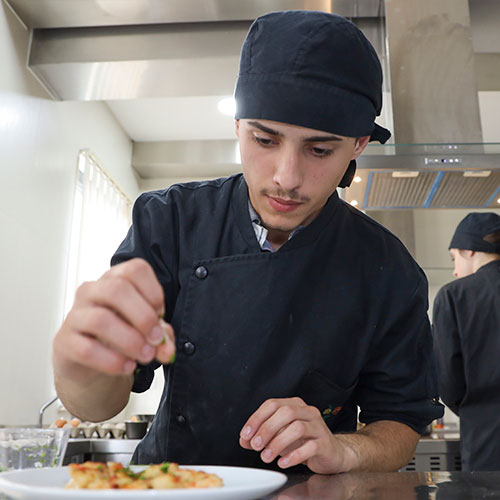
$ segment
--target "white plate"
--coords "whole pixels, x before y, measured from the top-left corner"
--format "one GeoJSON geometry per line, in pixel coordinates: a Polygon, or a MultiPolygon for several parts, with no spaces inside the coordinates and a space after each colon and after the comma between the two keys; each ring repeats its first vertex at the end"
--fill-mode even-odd
{"type": "MultiPolygon", "coordinates": [[[[220,488],[198,489],[142,490],[92,490],[64,489],[64,485],[69,481],[70,477],[68,467],[63,467],[21,470],[5,472],[0,474],[0,493],[5,493],[14,499],[66,500],[77,499],[83,499],[94,500],[99,499],[142,500],[146,499],[165,500],[206,500],[225,499],[252,500],[266,495],[279,488],[286,482],[287,478],[285,474],[278,472],[260,469],[223,466],[185,466],[187,468],[216,474],[223,479],[224,486],[220,488]]],[[[141,470],[141,467],[133,467],[134,470],[141,470]]]]}

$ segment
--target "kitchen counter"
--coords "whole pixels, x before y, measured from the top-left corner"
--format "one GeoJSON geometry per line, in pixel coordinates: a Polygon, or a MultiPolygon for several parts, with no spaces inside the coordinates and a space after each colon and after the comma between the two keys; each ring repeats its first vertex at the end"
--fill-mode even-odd
{"type": "Polygon", "coordinates": [[[491,500],[500,499],[500,472],[477,472],[473,473],[459,472],[397,472],[393,473],[349,473],[329,476],[323,475],[302,475],[290,476],[288,481],[282,489],[262,500],[419,500],[472,500],[484,498],[491,500]]]}
{"type": "MultiPolygon", "coordinates": [[[[81,463],[87,460],[100,461],[118,461],[128,466],[134,451],[140,440],[124,439],[70,439],[63,463],[65,465],[71,462],[81,463]]],[[[455,439],[451,440],[423,438],[419,442],[414,457],[402,470],[407,472],[436,471],[455,471],[460,470],[460,441],[455,439]]]]}
{"type": "MultiPolygon", "coordinates": [[[[479,472],[471,473],[456,471],[430,470],[422,472],[403,471],[391,473],[350,473],[335,475],[301,474],[289,474],[287,483],[279,490],[259,500],[473,500],[483,498],[500,500],[500,472],[479,472]]],[[[71,439],[68,445],[65,462],[91,460],[115,460],[128,463],[139,440],[117,439],[71,439]]],[[[459,448],[458,440],[423,439],[419,443],[415,457],[424,454],[428,454],[435,459],[440,454],[446,454],[451,450],[454,454],[459,448]]],[[[0,499],[10,498],[0,494],[0,499]]]]}

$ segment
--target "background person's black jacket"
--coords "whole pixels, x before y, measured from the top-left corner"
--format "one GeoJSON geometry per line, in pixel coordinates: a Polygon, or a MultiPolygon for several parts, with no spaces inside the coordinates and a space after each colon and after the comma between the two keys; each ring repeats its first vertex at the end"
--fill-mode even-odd
{"type": "Polygon", "coordinates": [[[500,259],[480,267],[476,273],[452,282],[441,288],[436,297],[433,312],[433,331],[438,370],[439,391],[442,399],[460,418],[462,470],[500,470],[500,259]]]}

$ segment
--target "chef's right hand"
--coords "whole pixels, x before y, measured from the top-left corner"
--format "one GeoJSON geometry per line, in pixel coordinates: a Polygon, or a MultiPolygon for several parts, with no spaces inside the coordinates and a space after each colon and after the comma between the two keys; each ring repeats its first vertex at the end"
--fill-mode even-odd
{"type": "Polygon", "coordinates": [[[83,283],[77,290],[73,306],[53,341],[53,355],[55,372],[60,377],[67,377],[76,382],[82,382],[98,374],[117,375],[132,374],[138,363],[147,364],[155,358],[161,363],[173,362],[175,351],[174,329],[162,319],[164,312],[164,297],[163,290],[151,266],[145,260],[136,258],[114,266],[96,281],[83,283]]]}

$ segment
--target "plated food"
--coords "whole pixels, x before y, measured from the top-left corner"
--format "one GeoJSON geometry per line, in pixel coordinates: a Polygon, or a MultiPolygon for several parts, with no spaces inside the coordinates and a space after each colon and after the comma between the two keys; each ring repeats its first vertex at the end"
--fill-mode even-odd
{"type": "Polygon", "coordinates": [[[68,464],[71,478],[65,488],[70,489],[162,489],[185,488],[215,488],[224,486],[221,478],[215,474],[206,473],[202,471],[179,468],[178,464],[170,462],[165,462],[161,464],[151,465],[137,472],[128,467],[124,467],[121,463],[111,462],[104,463],[87,461],[81,464],[68,464]]]}

